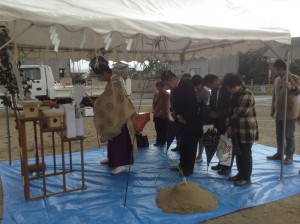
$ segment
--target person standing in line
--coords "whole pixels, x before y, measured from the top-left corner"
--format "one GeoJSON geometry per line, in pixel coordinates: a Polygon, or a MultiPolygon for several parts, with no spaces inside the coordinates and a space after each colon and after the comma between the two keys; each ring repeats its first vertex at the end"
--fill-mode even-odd
{"type": "MultiPolygon", "coordinates": [[[[227,129],[226,120],[228,118],[229,114],[229,107],[230,97],[231,95],[226,88],[222,85],[221,81],[216,75],[212,74],[208,74],[204,77],[203,84],[206,86],[211,89],[210,104],[210,110],[209,115],[213,120],[213,124],[215,129],[216,128],[219,134],[225,134],[227,129]]],[[[229,166],[221,165],[220,162],[215,166],[212,166],[211,169],[214,170],[218,171],[218,173],[222,175],[226,174],[231,172],[232,163],[231,166],[229,166]]]]}
{"type": "Polygon", "coordinates": [[[193,85],[191,81],[192,77],[190,73],[185,73],[182,75],[182,79],[188,82],[189,84],[193,85]]]}
{"type": "MultiPolygon", "coordinates": [[[[180,152],[181,145],[180,132],[178,132],[178,134],[176,136],[176,144],[177,144],[175,148],[172,148],[171,151],[176,152],[180,152]]],[[[189,84],[193,85],[191,81],[192,75],[188,73],[184,73],[182,76],[182,79],[189,83],[189,84]]],[[[173,95],[174,91],[171,91],[171,96],[170,94],[171,101],[170,99],[171,103],[171,114],[174,114],[172,113],[173,109],[172,105],[173,99],[173,95]]]]}
{"type": "Polygon", "coordinates": [[[197,122],[198,120],[199,135],[199,139],[198,143],[199,147],[199,152],[195,159],[195,162],[202,162],[203,160],[202,156],[204,147],[203,146],[202,140],[203,130],[204,121],[201,113],[205,106],[208,105],[210,96],[210,94],[208,90],[204,88],[203,83],[203,78],[199,75],[194,75],[191,80],[195,88],[196,92],[196,97],[198,105],[198,117],[197,122]]]}
{"type": "MultiPolygon", "coordinates": [[[[183,79],[180,79],[172,72],[168,70],[163,73],[161,79],[165,83],[166,87],[170,88],[172,92],[173,103],[172,104],[174,117],[176,121],[180,124],[180,135],[181,141],[180,158],[180,162],[178,166],[180,167],[182,171],[184,176],[188,176],[193,173],[196,154],[197,148],[198,136],[197,122],[195,122],[197,119],[197,103],[195,91],[194,87],[183,79]]],[[[178,170],[175,166],[172,170],[178,170]]]]}
{"type": "Polygon", "coordinates": [[[238,172],[235,176],[228,177],[228,181],[234,181],[234,186],[243,186],[251,183],[252,165],[252,146],[254,141],[258,139],[258,127],[256,118],[255,101],[253,94],[250,90],[243,86],[241,78],[239,74],[233,73],[227,73],[224,77],[223,84],[228,90],[232,95],[230,102],[230,115],[228,121],[227,133],[230,137],[234,132],[235,136],[235,141],[232,142],[236,157],[236,161],[238,172]]]}
{"type": "Polygon", "coordinates": [[[122,79],[120,76],[113,74],[108,65],[108,61],[102,57],[98,56],[90,61],[89,65],[96,75],[99,75],[102,80],[107,81],[107,84],[103,93],[95,100],[93,108],[94,112],[94,125],[97,133],[100,137],[101,142],[104,142],[108,141],[107,150],[107,159],[102,160],[100,164],[107,164],[114,169],[110,172],[113,176],[128,171],[126,166],[133,163],[133,155],[137,156],[137,149],[135,139],[135,133],[132,122],[132,116],[136,115],[135,109],[132,103],[128,98],[122,79]]]}
{"type": "Polygon", "coordinates": [[[164,86],[165,86],[163,82],[159,80],[156,84],[157,91],[154,95],[153,103],[152,105],[154,118],[153,119],[155,125],[156,135],[156,142],[153,146],[163,147],[165,144],[167,140],[168,125],[169,121],[170,111],[170,94],[165,90],[164,86]]]}
{"type": "Polygon", "coordinates": [[[288,81],[286,81],[286,64],[282,59],[277,59],[273,66],[278,77],[275,79],[272,97],[271,117],[275,118],[276,129],[277,151],[274,155],[268,156],[267,155],[267,159],[272,160],[281,160],[283,151],[285,155],[284,164],[291,164],[293,161],[293,156],[295,149],[295,139],[294,135],[295,131],[295,125],[298,114],[297,96],[300,90],[300,78],[295,75],[290,73],[288,76],[288,81]],[[287,98],[286,123],[286,130],[283,134],[284,117],[285,109],[285,92],[287,89],[287,98]],[[283,142],[285,144],[283,147],[283,142]]]}

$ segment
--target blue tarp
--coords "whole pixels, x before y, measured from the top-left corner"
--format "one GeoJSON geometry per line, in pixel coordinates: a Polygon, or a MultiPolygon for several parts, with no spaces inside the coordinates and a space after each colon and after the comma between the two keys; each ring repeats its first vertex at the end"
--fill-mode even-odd
{"type": "MultiPolygon", "coordinates": [[[[176,172],[169,171],[168,167],[172,165],[172,159],[178,159],[178,154],[170,151],[166,157],[162,148],[154,147],[152,143],[149,148],[139,149],[139,156],[132,167],[130,175],[126,207],[124,206],[125,190],[128,174],[126,173],[116,176],[110,176],[110,168],[105,165],[100,165],[99,160],[106,158],[106,149],[97,149],[85,150],[85,178],[87,189],[59,195],[37,200],[25,201],[20,171],[20,161],[13,161],[14,166],[9,166],[7,161],[0,163],[0,171],[3,187],[4,195],[3,224],[20,223],[121,223],[164,223],[181,224],[195,223],[214,218],[242,209],[263,204],[300,193],[300,177],[298,173],[300,168],[300,155],[295,155],[293,164],[284,166],[284,181],[279,181],[280,167],[280,162],[266,160],[266,156],[275,152],[274,148],[257,144],[253,145],[253,172],[251,185],[242,187],[235,187],[232,182],[227,181],[225,176],[219,175],[206,167],[206,162],[195,164],[194,174],[187,179],[198,183],[201,187],[210,191],[218,197],[219,208],[206,213],[181,215],[164,213],[156,205],[156,189],[173,185],[182,180],[176,172]]],[[[81,183],[80,162],[80,153],[73,153],[73,162],[74,172],[67,174],[67,188],[80,187],[81,183]]],[[[48,192],[62,190],[62,175],[47,177],[48,192]]],[[[30,180],[31,195],[42,195],[42,179],[30,180]]],[[[47,172],[53,168],[51,156],[46,157],[47,172]]],[[[215,157],[210,165],[214,165],[218,162],[215,157]]],[[[231,174],[236,174],[235,165],[231,174]]]]}

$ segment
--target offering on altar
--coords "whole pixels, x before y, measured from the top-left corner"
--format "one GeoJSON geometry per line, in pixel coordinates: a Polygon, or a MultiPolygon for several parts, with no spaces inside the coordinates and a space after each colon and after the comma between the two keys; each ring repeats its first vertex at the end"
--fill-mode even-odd
{"type": "Polygon", "coordinates": [[[57,109],[54,108],[45,110],[41,111],[43,112],[46,122],[48,128],[54,128],[61,127],[62,122],[63,120],[64,110],[63,108],[59,108],[57,109]]]}
{"type": "Polygon", "coordinates": [[[36,117],[39,115],[39,111],[38,106],[39,108],[39,102],[40,104],[39,100],[35,99],[31,99],[29,100],[25,100],[20,103],[23,105],[23,110],[25,118],[26,117],[31,117],[29,118],[36,117]]]}

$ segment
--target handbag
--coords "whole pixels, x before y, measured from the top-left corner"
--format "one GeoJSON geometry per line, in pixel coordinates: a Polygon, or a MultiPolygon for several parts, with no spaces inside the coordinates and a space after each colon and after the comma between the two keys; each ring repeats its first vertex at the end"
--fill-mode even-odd
{"type": "Polygon", "coordinates": [[[230,166],[231,166],[232,156],[233,148],[232,141],[231,137],[228,136],[226,132],[224,136],[223,133],[220,137],[219,144],[218,142],[217,152],[216,154],[219,160],[221,165],[230,166]]]}
{"type": "Polygon", "coordinates": [[[136,135],[136,140],[138,148],[139,147],[149,147],[149,143],[147,135],[142,135],[142,133],[136,132],[135,137],[136,135]]]}

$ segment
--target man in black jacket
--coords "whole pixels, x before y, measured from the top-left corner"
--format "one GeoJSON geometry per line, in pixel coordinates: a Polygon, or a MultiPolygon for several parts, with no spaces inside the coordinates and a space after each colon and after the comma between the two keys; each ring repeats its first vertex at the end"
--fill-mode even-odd
{"type": "MultiPolygon", "coordinates": [[[[211,90],[210,105],[210,109],[209,116],[214,119],[213,120],[214,127],[216,128],[219,134],[225,134],[227,128],[226,123],[226,119],[228,118],[230,111],[229,112],[230,95],[231,95],[228,91],[223,85],[222,87],[221,81],[216,75],[212,74],[208,74],[204,77],[203,84],[210,88],[211,90]]],[[[213,170],[217,170],[219,174],[226,174],[230,172],[231,170],[231,166],[226,166],[219,163],[215,166],[210,167],[213,170]]]]}
{"type": "Polygon", "coordinates": [[[179,166],[182,170],[184,176],[188,176],[193,173],[196,154],[197,149],[198,135],[197,118],[197,104],[195,90],[193,86],[184,80],[179,78],[172,72],[168,70],[162,73],[162,79],[167,87],[171,89],[172,93],[172,97],[173,117],[180,125],[181,144],[180,155],[180,161],[179,166]]]}

